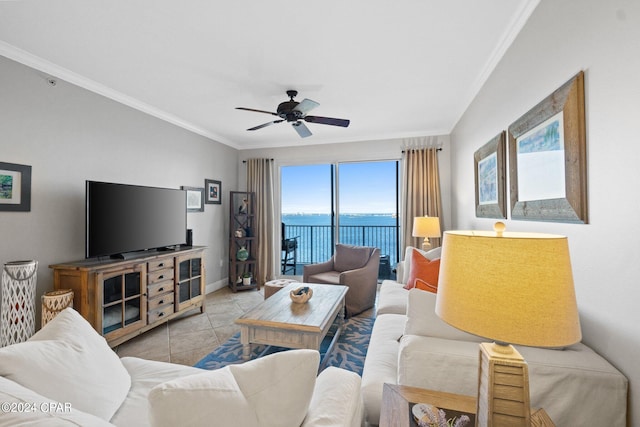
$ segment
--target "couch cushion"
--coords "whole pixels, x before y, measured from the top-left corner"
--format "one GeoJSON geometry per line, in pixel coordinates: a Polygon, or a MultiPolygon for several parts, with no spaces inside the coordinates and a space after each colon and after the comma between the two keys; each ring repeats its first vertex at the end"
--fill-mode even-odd
{"type": "Polygon", "coordinates": [[[404,288],[402,284],[392,280],[384,280],[380,286],[376,308],[376,316],[379,316],[383,314],[405,314],[407,305],[408,291],[404,288]]]}
{"type": "Polygon", "coordinates": [[[482,342],[487,340],[460,330],[446,323],[435,314],[435,304],[437,295],[431,292],[427,292],[419,289],[411,289],[408,293],[407,314],[407,318],[404,331],[404,335],[416,335],[474,342],[482,342]]]}
{"type": "Polygon", "coordinates": [[[135,357],[124,357],[120,360],[131,376],[131,387],[126,399],[111,419],[110,422],[117,426],[128,426],[145,427],[150,426],[149,413],[150,415],[148,395],[151,389],[159,384],[179,378],[204,372],[202,369],[192,367],[179,364],[147,360],[135,357]]]}
{"type": "Polygon", "coordinates": [[[340,272],[336,271],[327,271],[316,274],[312,275],[307,278],[307,283],[333,284],[340,284],[340,272]]]}
{"type": "Polygon", "coordinates": [[[29,426],[90,426],[94,427],[111,426],[108,422],[95,416],[78,410],[68,403],[59,402],[45,397],[23,386],[4,377],[0,377],[0,401],[4,405],[9,405],[0,411],[0,427],[29,426]]]}
{"type": "Polygon", "coordinates": [[[291,350],[270,355],[241,364],[228,366],[214,371],[208,371],[167,382],[154,387],[149,394],[150,410],[150,417],[154,426],[170,426],[209,425],[214,419],[217,425],[233,425],[269,427],[299,426],[303,422],[313,394],[320,357],[316,350],[291,350]]]}
{"type": "Polygon", "coordinates": [[[429,260],[439,259],[441,256],[441,247],[439,247],[426,251],[410,246],[405,247],[405,252],[402,264],[402,277],[396,278],[404,284],[408,283],[409,275],[411,274],[410,261],[412,252],[415,250],[429,260]]]}
{"type": "Polygon", "coordinates": [[[340,244],[336,244],[334,260],[334,270],[341,272],[361,268],[365,266],[371,255],[371,247],[356,246],[340,244]]]}
{"type": "Polygon", "coordinates": [[[110,420],[125,399],[131,384],[130,376],[118,357],[104,340],[80,314],[71,308],[66,308],[27,341],[0,349],[0,375],[8,378],[42,395],[59,402],[68,402],[76,409],[92,414],[105,420],[110,420]]]}
{"type": "Polygon", "coordinates": [[[411,251],[410,262],[410,273],[407,282],[404,286],[405,289],[411,289],[415,287],[417,283],[421,283],[424,287],[433,287],[437,290],[440,264],[440,258],[430,260],[415,249],[411,251]]]}

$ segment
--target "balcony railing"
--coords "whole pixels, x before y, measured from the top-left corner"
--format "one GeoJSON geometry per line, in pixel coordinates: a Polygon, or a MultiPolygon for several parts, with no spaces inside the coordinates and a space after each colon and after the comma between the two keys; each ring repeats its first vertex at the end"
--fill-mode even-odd
{"type": "MultiPolygon", "coordinates": [[[[285,238],[298,237],[297,264],[310,264],[327,261],[332,255],[335,244],[334,231],[335,227],[330,225],[285,225],[285,238]]],[[[398,261],[398,226],[357,225],[339,226],[339,243],[354,245],[376,247],[380,249],[381,257],[387,257],[384,261],[388,263],[392,270],[398,261]]]]}

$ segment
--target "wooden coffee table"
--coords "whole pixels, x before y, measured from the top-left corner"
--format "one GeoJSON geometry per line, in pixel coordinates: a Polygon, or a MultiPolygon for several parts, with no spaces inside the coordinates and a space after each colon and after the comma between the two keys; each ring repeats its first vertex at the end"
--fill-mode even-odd
{"type": "Polygon", "coordinates": [[[344,320],[345,296],[348,290],[347,286],[315,284],[292,283],[262,302],[239,318],[234,322],[240,325],[244,361],[249,360],[251,355],[251,344],[261,344],[300,349],[311,349],[320,350],[321,343],[336,320],[338,328],[322,361],[328,360],[326,356],[330,353],[343,328],[344,320]],[[306,304],[293,303],[289,296],[290,291],[302,286],[309,286],[313,291],[313,296],[306,304]]]}

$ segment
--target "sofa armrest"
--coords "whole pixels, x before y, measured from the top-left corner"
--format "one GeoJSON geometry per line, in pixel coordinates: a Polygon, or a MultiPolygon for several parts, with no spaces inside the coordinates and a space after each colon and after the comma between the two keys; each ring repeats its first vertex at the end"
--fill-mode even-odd
{"type": "Polygon", "coordinates": [[[404,285],[404,277],[405,261],[399,261],[396,266],[396,282],[397,282],[404,285]]]}
{"type": "Polygon", "coordinates": [[[333,271],[334,267],[333,257],[327,261],[321,263],[304,265],[303,270],[303,282],[306,283],[308,282],[308,277],[320,273],[329,271],[333,271]]]}
{"type": "Polygon", "coordinates": [[[361,392],[361,378],[356,374],[346,370],[334,367],[328,367],[318,375],[309,409],[301,427],[313,427],[317,426],[328,427],[361,427],[364,422],[364,409],[361,392]]]}
{"type": "Polygon", "coordinates": [[[478,360],[479,343],[475,342],[460,341],[414,335],[404,335],[400,342],[398,358],[398,384],[464,395],[477,395],[478,360]]]}
{"type": "MultiPolygon", "coordinates": [[[[602,425],[624,427],[626,423],[628,380],[604,359],[584,344],[578,343],[561,350],[516,346],[528,364],[531,406],[535,408],[544,408],[556,425],[602,425]]],[[[404,335],[400,344],[398,363],[398,384],[407,385],[459,394],[476,396],[479,354],[479,343],[413,335],[404,335]]]]}
{"type": "Polygon", "coordinates": [[[378,268],[372,269],[370,264],[366,266],[358,269],[345,271],[340,273],[339,278],[340,284],[345,285],[362,283],[364,281],[371,281],[375,280],[377,284],[378,268]]]}

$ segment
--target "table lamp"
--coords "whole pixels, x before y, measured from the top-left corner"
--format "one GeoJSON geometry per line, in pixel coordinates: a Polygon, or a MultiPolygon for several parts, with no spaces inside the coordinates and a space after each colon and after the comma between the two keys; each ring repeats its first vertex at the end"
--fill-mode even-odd
{"type": "Polygon", "coordinates": [[[531,426],[531,419],[527,363],[511,344],[544,347],[560,347],[573,344],[582,340],[567,240],[565,236],[534,233],[504,232],[504,224],[497,222],[493,232],[473,231],[448,231],[444,233],[435,314],[454,327],[494,341],[480,344],[480,353],[476,426],[531,426]]]}
{"type": "Polygon", "coordinates": [[[416,217],[414,218],[412,234],[413,237],[423,237],[422,249],[427,250],[431,247],[431,243],[429,242],[429,238],[434,237],[441,237],[440,222],[438,217],[421,216],[423,217],[416,217]]]}

